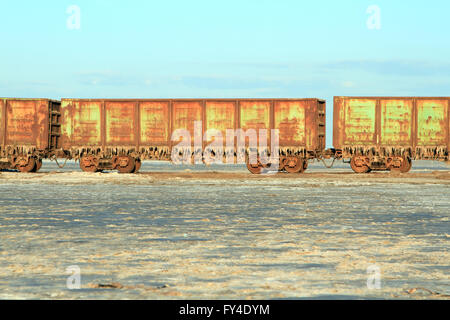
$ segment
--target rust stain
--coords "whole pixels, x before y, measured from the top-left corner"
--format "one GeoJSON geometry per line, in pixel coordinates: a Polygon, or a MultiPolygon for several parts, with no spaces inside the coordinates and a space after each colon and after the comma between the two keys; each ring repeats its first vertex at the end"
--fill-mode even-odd
{"type": "Polygon", "coordinates": [[[340,97],[334,97],[333,102],[333,144],[334,148],[341,149],[342,149],[344,145],[343,136],[343,132],[345,115],[344,111],[345,111],[343,107],[344,99],[340,97]]]}
{"type": "Polygon", "coordinates": [[[417,103],[418,115],[418,145],[423,146],[446,145],[448,132],[447,120],[448,112],[448,100],[430,99],[422,99],[417,103]]]}
{"type": "Polygon", "coordinates": [[[262,99],[226,99],[184,100],[180,99],[166,100],[101,100],[63,99],[61,108],[62,118],[62,134],[63,148],[75,153],[80,158],[87,147],[89,152],[106,154],[135,153],[135,157],[141,151],[143,159],[152,158],[170,157],[170,146],[178,143],[178,141],[171,142],[171,134],[178,129],[185,129],[190,133],[192,142],[198,137],[205,147],[212,140],[214,132],[209,132],[207,137],[201,138],[210,129],[219,130],[226,139],[226,129],[255,129],[255,135],[261,129],[278,128],[281,132],[280,146],[298,153],[310,148],[315,152],[320,152],[325,146],[325,102],[314,99],[282,99],[278,100],[262,99]],[[201,137],[194,136],[194,121],[202,121],[201,137]]]}
{"type": "MultiPolygon", "coordinates": [[[[291,159],[288,163],[289,170],[302,171],[306,169],[307,163],[305,159],[318,156],[325,147],[325,102],[315,99],[176,99],[144,100],[122,99],[62,99],[61,103],[48,100],[16,99],[9,99],[7,104],[2,99],[0,114],[0,137],[9,144],[25,146],[29,145],[36,149],[47,149],[39,154],[27,152],[18,160],[23,170],[33,170],[41,166],[40,158],[49,156],[59,148],[58,154],[63,154],[68,157],[82,160],[80,164],[83,170],[90,171],[116,169],[122,172],[138,172],[142,159],[154,159],[169,160],[171,152],[170,147],[178,142],[171,140],[171,134],[178,129],[184,129],[189,132],[194,143],[199,140],[204,146],[214,138],[214,129],[226,137],[227,129],[254,129],[257,137],[261,139],[259,129],[267,129],[270,144],[270,129],[274,128],[280,131],[280,154],[291,159]],[[195,121],[202,122],[202,131],[194,130],[195,121]],[[200,137],[193,136],[200,132],[200,137]],[[208,136],[203,135],[209,130],[208,136]]],[[[18,158],[11,160],[12,166],[18,158]]],[[[202,150],[194,150],[196,155],[202,150]]]]}
{"type": "Polygon", "coordinates": [[[203,110],[201,101],[174,101],[173,104],[173,131],[179,129],[183,129],[189,131],[192,141],[194,141],[194,121],[203,121],[203,110]]]}
{"type": "Polygon", "coordinates": [[[72,108],[73,103],[72,100],[68,99],[63,99],[61,102],[61,146],[62,148],[67,150],[71,148],[72,142],[72,134],[73,130],[72,121],[72,112],[73,106],[72,108]]]}
{"type": "Polygon", "coordinates": [[[51,138],[56,137],[59,133],[51,133],[49,129],[51,127],[50,118],[51,113],[50,110],[52,103],[59,107],[59,102],[46,99],[27,99],[5,98],[0,100],[0,158],[2,158],[0,165],[0,169],[6,168],[18,170],[22,172],[35,172],[39,170],[42,165],[42,158],[49,157],[52,145],[50,146],[51,138]]]}
{"type": "Polygon", "coordinates": [[[445,160],[449,158],[450,137],[449,132],[450,121],[449,98],[419,97],[334,97],[334,119],[333,124],[334,140],[334,147],[345,159],[358,154],[368,156],[373,165],[382,166],[383,161],[388,168],[391,162],[391,170],[398,170],[406,172],[410,169],[410,159],[425,159],[445,160]],[[402,159],[400,165],[395,163],[388,159],[402,159]]]}
{"type": "Polygon", "coordinates": [[[270,146],[270,133],[271,132],[267,131],[267,136],[265,140],[260,134],[260,129],[270,129],[270,123],[271,117],[270,113],[271,101],[257,101],[259,100],[250,101],[244,100],[239,102],[240,108],[240,128],[246,132],[245,143],[247,147],[255,147],[250,145],[250,139],[252,135],[256,135],[256,142],[258,146],[263,145],[270,146]],[[253,132],[250,130],[256,130],[253,132]]]}
{"type": "MultiPolygon", "coordinates": [[[[94,102],[84,101],[73,101],[72,104],[71,113],[68,118],[62,119],[64,120],[73,122],[71,127],[72,131],[69,133],[72,138],[72,144],[78,146],[99,146],[102,144],[101,119],[101,111],[102,103],[99,101],[94,102]]],[[[63,122],[64,126],[68,122],[63,122]]]]}
{"type": "Polygon", "coordinates": [[[141,144],[145,146],[148,145],[160,145],[169,144],[168,142],[170,138],[169,133],[169,102],[140,102],[140,124],[141,128],[140,137],[141,144]]]}
{"type": "Polygon", "coordinates": [[[306,146],[306,138],[307,126],[315,125],[311,123],[306,123],[306,110],[308,106],[308,102],[304,101],[277,101],[274,106],[274,128],[279,129],[279,137],[281,145],[290,146],[306,146]]]}
{"type": "Polygon", "coordinates": [[[392,145],[407,146],[413,144],[411,139],[412,133],[413,109],[413,100],[409,99],[383,99],[381,102],[381,136],[380,143],[383,145],[392,145]]]}
{"type": "Polygon", "coordinates": [[[256,100],[254,101],[240,101],[240,128],[245,130],[250,129],[266,129],[270,128],[270,109],[271,101],[260,101],[256,100]]]}
{"type": "Polygon", "coordinates": [[[345,139],[344,144],[355,145],[371,145],[376,144],[375,137],[375,125],[376,105],[376,101],[372,99],[351,99],[345,102],[344,111],[345,116],[344,125],[344,129],[345,139]]]}
{"type": "Polygon", "coordinates": [[[7,111],[6,136],[7,134],[6,144],[11,145],[37,145],[42,143],[37,141],[39,127],[36,120],[37,108],[36,106],[37,102],[33,101],[9,100],[7,104],[7,111]]]}
{"type": "Polygon", "coordinates": [[[4,117],[5,109],[5,102],[6,100],[1,99],[0,102],[0,145],[4,147],[5,145],[5,138],[6,138],[4,122],[5,122],[5,115],[4,117]]]}
{"type": "Polygon", "coordinates": [[[37,101],[36,104],[35,126],[36,140],[36,145],[37,149],[44,149],[48,147],[49,141],[48,137],[49,131],[49,119],[50,115],[49,112],[49,101],[37,101]]]}
{"type": "Polygon", "coordinates": [[[106,117],[105,121],[106,135],[106,144],[112,146],[116,145],[121,146],[131,146],[136,145],[135,132],[136,125],[135,124],[135,102],[105,102],[105,113],[106,117]]]}
{"type": "Polygon", "coordinates": [[[235,129],[236,112],[235,101],[206,101],[206,128],[205,126],[206,134],[206,142],[211,142],[214,138],[214,131],[217,131],[221,133],[224,142],[225,144],[226,132],[227,129],[235,129]]]}

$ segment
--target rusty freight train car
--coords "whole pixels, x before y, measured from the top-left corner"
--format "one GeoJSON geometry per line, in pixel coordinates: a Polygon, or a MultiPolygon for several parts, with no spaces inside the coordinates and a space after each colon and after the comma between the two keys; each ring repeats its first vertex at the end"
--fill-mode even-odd
{"type": "Polygon", "coordinates": [[[407,172],[412,168],[411,159],[449,161],[450,141],[450,97],[334,97],[334,113],[333,144],[339,157],[350,159],[350,163],[353,170],[358,173],[364,173],[373,170],[387,170],[403,172],[407,172]]]}
{"type": "Polygon", "coordinates": [[[47,158],[51,156],[52,151],[59,148],[60,130],[60,102],[47,99],[34,99],[0,98],[0,169],[14,169],[24,172],[35,172],[41,168],[43,158],[47,158]]]}
{"type": "MultiPolygon", "coordinates": [[[[325,101],[318,99],[159,99],[155,100],[79,99],[61,99],[62,125],[62,148],[68,157],[80,160],[80,166],[83,171],[96,171],[116,169],[120,172],[129,173],[139,170],[142,160],[171,160],[172,149],[178,142],[172,140],[172,133],[179,129],[184,129],[194,137],[196,121],[201,121],[201,137],[210,129],[215,129],[225,137],[227,129],[256,129],[279,129],[280,160],[279,171],[302,172],[306,169],[308,159],[319,158],[325,147],[325,101]]],[[[248,169],[253,173],[260,173],[264,166],[260,161],[247,162],[248,169]]],[[[207,134],[202,141],[202,149],[213,139],[207,134]]],[[[200,150],[193,150],[193,157],[200,150]]],[[[233,150],[235,157],[238,150],[233,150]]]]}

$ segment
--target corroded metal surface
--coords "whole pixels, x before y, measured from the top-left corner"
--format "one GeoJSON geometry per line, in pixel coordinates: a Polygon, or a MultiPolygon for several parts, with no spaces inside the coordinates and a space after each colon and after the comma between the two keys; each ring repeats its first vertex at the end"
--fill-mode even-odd
{"type": "Polygon", "coordinates": [[[17,99],[10,98],[6,99],[0,99],[0,157],[4,163],[0,166],[4,168],[17,169],[22,168],[22,171],[34,171],[40,168],[39,164],[41,158],[48,157],[53,149],[57,148],[59,143],[59,102],[46,99],[17,99]]]}
{"type": "Polygon", "coordinates": [[[236,101],[206,101],[206,118],[205,129],[207,130],[206,135],[206,141],[207,143],[211,142],[214,138],[214,130],[218,131],[222,136],[224,140],[226,136],[226,130],[231,129],[237,129],[237,122],[237,105],[236,101]]]}
{"type": "Polygon", "coordinates": [[[409,158],[418,159],[425,159],[448,160],[450,147],[450,115],[449,104],[450,98],[446,97],[439,98],[429,97],[334,97],[334,115],[333,138],[334,148],[341,152],[344,158],[350,158],[354,155],[370,156],[371,162],[381,161],[386,163],[389,157],[401,157],[398,159],[406,159],[400,166],[407,168],[409,163],[409,158]]]}
{"type": "Polygon", "coordinates": [[[138,144],[136,132],[137,130],[136,111],[136,104],[133,102],[105,102],[105,133],[106,131],[105,144],[108,146],[134,146],[138,144]]]}
{"type": "Polygon", "coordinates": [[[6,139],[5,127],[6,111],[5,104],[6,106],[6,100],[0,99],[0,145],[3,149],[6,143],[5,139],[6,139]]]}
{"type": "Polygon", "coordinates": [[[6,115],[6,145],[21,145],[34,146],[38,149],[45,149],[48,144],[47,134],[48,132],[48,105],[47,101],[41,100],[7,100],[6,115]]]}
{"type": "Polygon", "coordinates": [[[239,103],[240,111],[240,124],[239,128],[242,128],[243,130],[252,129],[258,130],[261,129],[270,129],[270,121],[271,101],[260,101],[256,100],[254,101],[242,101],[239,103]]]}
{"type": "Polygon", "coordinates": [[[280,145],[301,146],[305,146],[307,141],[306,136],[306,110],[308,106],[308,102],[304,101],[281,101],[274,104],[274,127],[280,130],[280,145]]]}
{"type": "Polygon", "coordinates": [[[157,145],[169,145],[170,138],[168,125],[170,121],[169,112],[169,102],[162,102],[156,101],[154,102],[149,101],[145,102],[141,102],[139,110],[140,112],[140,144],[146,146],[157,145]]]}
{"type": "Polygon", "coordinates": [[[257,134],[259,129],[280,129],[280,148],[282,153],[297,154],[300,150],[305,157],[307,150],[312,158],[325,148],[325,101],[316,99],[198,99],[114,100],[96,99],[92,100],[76,99],[62,99],[62,146],[71,157],[78,158],[86,154],[92,154],[110,157],[123,154],[132,156],[138,159],[154,159],[169,160],[172,147],[180,142],[171,140],[172,134],[178,129],[188,130],[193,143],[199,140],[203,148],[213,140],[220,131],[225,145],[227,129],[255,129],[257,134]],[[201,123],[201,127],[194,128],[195,121],[201,123]]]}
{"type": "Polygon", "coordinates": [[[424,99],[417,99],[417,146],[444,146],[448,143],[449,135],[449,121],[448,116],[449,100],[445,99],[424,99]]]}
{"type": "Polygon", "coordinates": [[[102,144],[101,119],[103,114],[102,109],[102,103],[99,101],[95,102],[85,101],[62,101],[61,110],[62,108],[62,134],[63,148],[70,146],[79,146],[100,147],[102,144]]]}
{"type": "Polygon", "coordinates": [[[376,101],[365,99],[352,99],[345,105],[344,112],[345,116],[344,137],[344,143],[347,145],[372,145],[376,144],[375,124],[376,106],[376,101]]]}
{"type": "MultiPolygon", "coordinates": [[[[196,121],[203,121],[203,101],[172,101],[172,133],[176,130],[186,130],[189,132],[191,139],[193,145],[194,143],[195,134],[194,129],[194,125],[196,121]]],[[[203,131],[204,127],[200,132],[201,136],[196,138],[202,138],[203,131]]],[[[177,145],[178,141],[177,141],[172,142],[177,145]]]]}
{"type": "Polygon", "coordinates": [[[409,146],[413,144],[412,138],[413,118],[413,100],[397,99],[380,99],[381,109],[381,124],[380,145],[388,145],[409,146]]]}

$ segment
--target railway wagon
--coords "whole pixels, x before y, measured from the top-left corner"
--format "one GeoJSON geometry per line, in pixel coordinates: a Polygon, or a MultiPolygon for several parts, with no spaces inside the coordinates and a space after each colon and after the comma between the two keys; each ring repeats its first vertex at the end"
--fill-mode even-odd
{"type": "Polygon", "coordinates": [[[32,99],[0,98],[0,169],[14,169],[24,172],[35,172],[39,170],[42,164],[42,159],[50,157],[53,150],[59,149],[60,137],[60,101],[45,99],[32,99]]]}
{"type": "MultiPolygon", "coordinates": [[[[325,147],[325,101],[318,99],[145,99],[138,100],[108,99],[62,99],[61,103],[62,127],[61,146],[68,158],[79,159],[81,170],[91,172],[116,169],[124,174],[138,171],[142,160],[171,160],[172,151],[179,141],[172,141],[172,133],[179,129],[187,130],[194,138],[197,124],[201,122],[202,150],[194,150],[192,156],[201,151],[213,140],[210,129],[215,129],[225,137],[228,129],[256,129],[279,129],[279,169],[292,173],[303,172],[307,167],[307,160],[320,157],[325,147]]],[[[249,171],[256,174],[261,172],[266,164],[258,161],[246,161],[249,171]]],[[[232,154],[237,160],[236,139],[232,154]]],[[[231,151],[225,149],[224,156],[231,151]]]]}
{"type": "Polygon", "coordinates": [[[387,170],[403,172],[408,172],[412,165],[411,159],[449,161],[450,141],[450,97],[334,97],[333,143],[338,157],[350,159],[350,164],[353,170],[358,173],[364,173],[373,170],[387,170]]]}

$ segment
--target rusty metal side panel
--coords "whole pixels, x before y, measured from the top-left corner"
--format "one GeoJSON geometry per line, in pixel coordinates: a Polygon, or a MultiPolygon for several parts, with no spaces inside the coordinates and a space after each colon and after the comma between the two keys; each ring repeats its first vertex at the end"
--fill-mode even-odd
{"type": "Polygon", "coordinates": [[[6,100],[1,99],[0,102],[0,146],[4,147],[5,145],[5,140],[6,136],[5,131],[5,122],[6,118],[5,111],[6,110],[5,103],[6,100]]]}
{"type": "Polygon", "coordinates": [[[134,146],[137,144],[135,116],[136,108],[136,103],[131,101],[123,102],[105,101],[105,127],[106,137],[105,142],[107,146],[134,146]]]}
{"type": "MultiPolygon", "coordinates": [[[[260,144],[270,146],[270,138],[271,118],[271,109],[272,101],[252,100],[240,100],[239,103],[239,109],[240,129],[242,129],[246,132],[250,129],[254,129],[257,136],[257,140],[258,148],[260,144]],[[260,141],[261,136],[259,130],[261,129],[267,129],[267,140],[262,139],[266,141],[260,141]]],[[[247,135],[246,141],[246,145],[249,146],[249,136],[247,135]]]]}
{"type": "Polygon", "coordinates": [[[336,149],[342,149],[344,143],[343,139],[343,135],[344,121],[345,117],[343,105],[344,105],[344,98],[340,97],[334,97],[333,102],[333,147],[336,149]]]}
{"type": "Polygon", "coordinates": [[[318,102],[315,100],[309,100],[306,105],[306,117],[305,121],[306,135],[306,149],[311,151],[315,150],[319,150],[320,146],[319,139],[319,125],[318,102]]]}
{"type": "Polygon", "coordinates": [[[444,99],[435,99],[432,98],[428,99],[417,99],[417,146],[427,146],[429,147],[436,146],[444,147],[448,145],[448,109],[448,100],[444,99]]]}
{"type": "Polygon", "coordinates": [[[32,146],[42,150],[48,147],[48,139],[47,135],[48,131],[48,101],[42,100],[15,100],[11,99],[6,102],[6,145],[27,146],[32,146]]]}
{"type": "MultiPolygon", "coordinates": [[[[190,133],[191,137],[192,144],[194,144],[195,137],[194,136],[194,121],[203,121],[203,101],[173,101],[172,106],[172,134],[175,130],[182,129],[186,130],[190,133]]],[[[177,141],[173,141],[174,144],[178,143],[177,141]]],[[[203,135],[203,132],[200,133],[203,135]]]]}
{"type": "Polygon", "coordinates": [[[306,136],[307,132],[306,127],[306,111],[309,107],[309,101],[275,101],[274,106],[274,128],[279,130],[279,140],[280,146],[306,146],[306,136]]]}
{"type": "Polygon", "coordinates": [[[170,145],[169,126],[170,119],[169,114],[169,102],[161,102],[157,101],[147,102],[148,101],[140,103],[140,141],[142,146],[149,146],[170,145]]]}
{"type": "Polygon", "coordinates": [[[66,149],[67,150],[71,147],[72,143],[72,136],[73,132],[72,123],[72,100],[70,100],[62,99],[61,104],[61,145],[62,149],[66,149]]]}
{"type": "Polygon", "coordinates": [[[37,136],[36,145],[37,149],[43,150],[49,147],[49,118],[50,102],[47,100],[38,100],[36,107],[36,115],[37,121],[36,125],[38,126],[37,131],[37,136]]]}
{"type": "Polygon", "coordinates": [[[413,124],[413,99],[380,99],[381,111],[381,125],[380,144],[383,146],[412,146],[413,144],[412,134],[413,124]]]}
{"type": "Polygon", "coordinates": [[[376,109],[377,99],[353,98],[344,101],[344,120],[343,124],[344,138],[343,144],[353,146],[374,145],[378,144],[376,137],[376,109]]]}
{"type": "Polygon", "coordinates": [[[102,101],[72,101],[71,105],[69,108],[69,116],[67,120],[71,121],[71,132],[68,134],[72,137],[70,146],[102,146],[102,133],[101,129],[102,113],[102,101]]]}
{"type": "Polygon", "coordinates": [[[226,141],[226,129],[235,129],[236,123],[236,103],[233,101],[206,101],[205,108],[206,116],[205,114],[206,120],[205,127],[206,143],[211,142],[215,137],[215,131],[220,131],[222,137],[224,145],[226,141]]]}
{"type": "Polygon", "coordinates": [[[36,122],[36,110],[34,101],[7,100],[6,107],[6,145],[33,145],[35,142],[37,137],[35,124],[36,122]]]}
{"type": "Polygon", "coordinates": [[[250,129],[256,129],[254,130],[263,129],[270,129],[270,113],[271,101],[257,101],[259,100],[249,101],[245,100],[239,102],[240,110],[240,128],[245,130],[250,129]]]}

